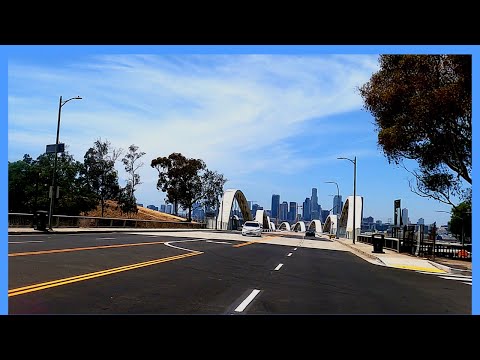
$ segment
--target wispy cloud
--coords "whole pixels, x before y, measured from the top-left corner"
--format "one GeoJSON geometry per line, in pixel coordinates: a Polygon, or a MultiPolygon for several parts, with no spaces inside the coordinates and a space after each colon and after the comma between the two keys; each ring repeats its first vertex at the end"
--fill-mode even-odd
{"type": "Polygon", "coordinates": [[[328,120],[329,116],[357,110],[361,107],[361,99],[355,89],[366,81],[377,68],[377,56],[363,55],[178,55],[172,56],[143,54],[139,55],[115,55],[95,56],[89,60],[61,67],[36,66],[30,63],[11,62],[8,69],[9,83],[9,160],[16,160],[28,150],[34,158],[38,153],[38,149],[54,142],[58,107],[58,96],[62,95],[66,98],[80,95],[84,99],[62,107],[61,137],[77,160],[82,160],[84,154],[97,138],[108,139],[114,147],[126,148],[131,144],[138,145],[146,154],[146,166],[141,171],[145,181],[156,182],[156,172],[148,166],[152,158],[180,151],[186,156],[204,159],[210,168],[221,171],[231,178],[238,173],[254,173],[271,165],[270,157],[274,156],[276,166],[270,170],[288,174],[292,169],[287,165],[296,158],[296,167],[305,167],[316,158],[299,157],[295,146],[285,146],[286,141],[306,132],[309,128],[334,127],[328,120]]]}

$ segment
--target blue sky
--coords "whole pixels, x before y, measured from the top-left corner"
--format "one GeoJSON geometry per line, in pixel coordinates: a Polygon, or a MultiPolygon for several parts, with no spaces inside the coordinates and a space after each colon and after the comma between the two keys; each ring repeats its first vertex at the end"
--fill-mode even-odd
{"type": "MultiPolygon", "coordinates": [[[[38,46],[0,46],[0,59],[3,78],[1,111],[4,119],[0,154],[12,161],[20,160],[26,152],[35,158],[45,151],[45,145],[55,143],[59,96],[67,99],[78,95],[84,99],[71,101],[63,107],[60,140],[67,144],[67,149],[79,162],[96,139],[109,140],[114,147],[126,149],[133,143],[146,153],[140,174],[142,183],[136,194],[140,203],[160,205],[165,197],[155,187],[157,173],[148,165],[153,158],[179,151],[187,156],[204,159],[210,169],[222,172],[229,179],[225,188],[239,188],[250,199],[269,209],[272,193],[281,194],[281,201],[302,201],[311,195],[311,187],[317,187],[321,206],[329,210],[337,187],[324,181],[336,181],[344,198],[353,193],[353,164],[337,157],[357,158],[357,194],[364,196],[364,215],[385,221],[393,216],[393,201],[400,198],[412,221],[423,217],[427,223],[445,224],[449,214],[435,211],[450,211],[449,206],[419,197],[409,190],[407,172],[388,163],[377,147],[372,117],[362,109],[362,102],[356,90],[377,70],[377,56],[382,53],[445,53],[474,54],[473,77],[474,110],[477,102],[478,47],[472,46],[237,46],[38,46]]],[[[2,241],[0,249],[5,258],[0,263],[0,292],[6,296],[0,299],[0,314],[7,314],[8,262],[8,241],[2,241]]],[[[480,313],[475,280],[472,290],[472,314],[480,313]]],[[[476,126],[473,126],[473,178],[476,177],[476,126]]],[[[7,165],[5,160],[0,183],[6,193],[7,165]]],[[[7,196],[0,205],[7,216],[7,196]]],[[[117,168],[124,183],[125,175],[119,163],[117,168]]],[[[477,242],[477,229],[473,226],[473,241],[477,242]]],[[[3,228],[6,235],[8,222],[4,217],[3,228]]],[[[474,187],[472,200],[476,203],[477,193],[474,187]]]]}
{"type": "MultiPolygon", "coordinates": [[[[156,189],[157,171],[149,166],[152,159],[178,151],[188,157],[203,159],[209,168],[223,173],[228,180],[224,189],[235,188],[242,190],[248,199],[270,210],[272,194],[280,194],[280,201],[302,203],[315,186],[318,190],[319,203],[325,211],[331,209],[336,186],[325,181],[337,181],[343,199],[353,194],[353,164],[337,157],[357,158],[357,195],[364,196],[364,215],[386,222],[393,217],[393,201],[401,198],[401,206],[408,208],[410,220],[415,223],[421,216],[427,223],[446,224],[449,218],[449,206],[434,200],[422,198],[411,192],[408,183],[411,176],[403,169],[389,163],[377,146],[377,136],[372,116],[364,110],[358,90],[378,68],[378,53],[370,52],[354,54],[319,51],[295,51],[295,47],[275,53],[248,51],[233,53],[226,51],[180,51],[176,48],[169,52],[159,47],[51,47],[34,46],[12,51],[8,59],[8,161],[20,160],[26,152],[35,158],[45,151],[45,145],[55,143],[59,97],[68,98],[81,96],[83,100],[74,100],[62,107],[60,141],[66,144],[68,152],[80,161],[96,139],[108,140],[114,148],[126,149],[133,143],[146,153],[139,171],[142,183],[137,188],[136,195],[138,203],[160,205],[166,196],[156,189]]],[[[126,175],[120,160],[117,164],[121,185],[125,185],[126,175]]]]}

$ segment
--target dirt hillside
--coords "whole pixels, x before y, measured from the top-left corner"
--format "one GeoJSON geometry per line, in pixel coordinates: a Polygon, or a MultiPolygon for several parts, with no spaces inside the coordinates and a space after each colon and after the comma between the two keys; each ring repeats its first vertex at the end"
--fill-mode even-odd
{"type": "MultiPolygon", "coordinates": [[[[127,218],[131,219],[152,220],[174,221],[178,221],[180,222],[187,220],[184,218],[169,214],[164,213],[146,208],[138,206],[138,210],[137,214],[124,214],[117,205],[116,201],[107,200],[106,205],[104,209],[104,217],[109,218],[127,218]]],[[[86,216],[101,217],[101,206],[99,205],[96,209],[82,214],[82,216],[86,216]]]]}

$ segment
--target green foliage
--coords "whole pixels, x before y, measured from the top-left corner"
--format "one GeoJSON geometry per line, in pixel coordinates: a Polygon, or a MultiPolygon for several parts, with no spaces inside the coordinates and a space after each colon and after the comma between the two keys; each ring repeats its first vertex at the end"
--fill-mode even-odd
{"type": "Polygon", "coordinates": [[[380,60],[380,70],[372,75],[371,79],[359,89],[364,102],[364,108],[374,116],[376,128],[378,132],[378,144],[390,163],[401,164],[405,158],[418,161],[419,171],[412,172],[416,179],[416,190],[412,186],[413,191],[422,196],[431,197],[454,206],[452,196],[468,199],[468,193],[463,188],[472,184],[471,174],[472,166],[472,136],[471,127],[472,105],[472,60],[470,55],[381,55],[380,60]]]}
{"type": "Polygon", "coordinates": [[[123,213],[129,214],[134,213],[135,215],[138,211],[138,208],[136,204],[136,199],[131,188],[131,184],[127,184],[126,187],[122,188],[119,193],[118,196],[118,205],[123,213]]]}
{"type": "Polygon", "coordinates": [[[218,172],[206,169],[202,177],[203,191],[203,205],[208,208],[212,208],[216,209],[219,207],[220,199],[223,195],[224,192],[223,187],[228,180],[224,178],[223,174],[219,174],[218,172]]]}
{"type": "Polygon", "coordinates": [[[140,179],[140,175],[136,172],[140,167],[144,165],[140,160],[141,157],[145,155],[145,152],[138,152],[139,147],[133,144],[128,147],[128,153],[122,158],[122,162],[125,167],[125,171],[132,177],[128,181],[127,185],[131,191],[131,196],[135,200],[134,193],[135,189],[137,185],[141,184],[140,179]]]}
{"type": "Polygon", "coordinates": [[[457,207],[452,208],[451,215],[452,213],[451,219],[449,223],[449,229],[454,236],[458,239],[462,239],[462,233],[464,237],[464,243],[471,243],[472,227],[471,204],[470,202],[462,202],[457,207]]]}
{"type": "MultiPolygon", "coordinates": [[[[34,161],[27,153],[22,160],[8,163],[8,176],[9,212],[16,212],[33,213],[37,210],[48,210],[50,201],[49,196],[49,190],[53,174],[54,154],[42,154],[34,161]]],[[[66,152],[58,156],[57,169],[57,183],[60,188],[60,197],[56,201],[54,212],[57,214],[68,215],[78,215],[82,212],[95,208],[97,203],[94,194],[87,189],[85,179],[81,176],[83,165],[66,152]]]]}
{"type": "Polygon", "coordinates": [[[181,205],[184,209],[188,209],[188,221],[191,221],[191,213],[192,205],[197,201],[202,198],[202,186],[201,173],[206,167],[205,163],[200,159],[191,159],[187,158],[180,153],[173,153],[166,157],[159,157],[152,160],[151,167],[156,168],[160,177],[157,182],[157,188],[167,194],[167,200],[174,204],[175,214],[178,214],[178,205],[181,205]]]}
{"type": "Polygon", "coordinates": [[[118,174],[115,168],[115,162],[121,154],[121,150],[112,149],[109,141],[103,141],[99,139],[94,142],[94,146],[88,149],[84,157],[84,167],[83,169],[87,188],[95,194],[97,199],[101,205],[101,216],[103,217],[106,204],[106,200],[110,200],[117,199],[120,191],[120,187],[118,181],[118,174]]]}

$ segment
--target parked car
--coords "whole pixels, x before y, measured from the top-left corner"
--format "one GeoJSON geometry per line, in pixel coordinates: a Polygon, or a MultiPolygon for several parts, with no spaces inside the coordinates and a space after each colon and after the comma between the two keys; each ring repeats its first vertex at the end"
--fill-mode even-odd
{"type": "Polygon", "coordinates": [[[262,230],[262,226],[259,222],[255,221],[247,221],[243,224],[242,229],[242,236],[247,236],[251,235],[252,236],[257,236],[261,237],[262,230]]]}
{"type": "Polygon", "coordinates": [[[314,230],[307,230],[305,233],[305,237],[304,235],[305,239],[307,237],[311,237],[315,238],[316,234],[314,230]]]}

